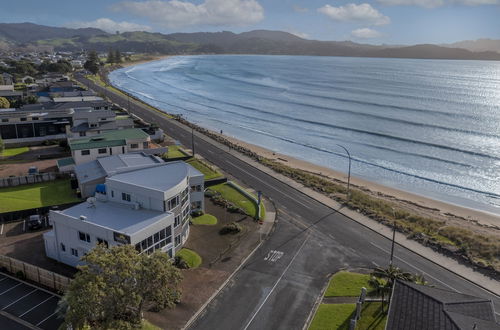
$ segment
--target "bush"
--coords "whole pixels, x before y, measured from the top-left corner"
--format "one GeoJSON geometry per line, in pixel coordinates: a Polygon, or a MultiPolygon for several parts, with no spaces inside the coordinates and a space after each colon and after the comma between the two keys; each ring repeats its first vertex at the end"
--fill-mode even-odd
{"type": "Polygon", "coordinates": [[[228,206],[227,210],[231,213],[235,213],[242,212],[243,214],[243,211],[239,208],[233,205],[229,205],[231,206],[228,206]]]}
{"type": "Polygon", "coordinates": [[[187,262],[180,256],[175,256],[174,260],[174,264],[177,268],[182,269],[188,269],[190,268],[187,262]]]}
{"type": "Polygon", "coordinates": [[[15,274],[15,276],[18,278],[22,280],[26,279],[26,274],[25,276],[24,272],[19,270],[19,272],[18,270],[15,274]]]}
{"type": "Polygon", "coordinates": [[[197,211],[193,211],[191,214],[192,217],[198,217],[203,215],[204,213],[203,211],[199,210],[197,211]]]}
{"type": "Polygon", "coordinates": [[[240,232],[241,232],[242,228],[240,225],[235,222],[233,222],[231,223],[226,225],[221,228],[219,232],[220,235],[232,234],[236,234],[240,232]]]}

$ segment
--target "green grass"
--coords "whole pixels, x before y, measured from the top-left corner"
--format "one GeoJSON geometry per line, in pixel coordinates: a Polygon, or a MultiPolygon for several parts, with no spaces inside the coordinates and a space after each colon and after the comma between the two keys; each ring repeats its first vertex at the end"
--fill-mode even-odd
{"type": "Polygon", "coordinates": [[[196,225],[216,225],[218,221],[216,217],[212,215],[208,214],[203,214],[203,215],[196,217],[192,218],[192,223],[196,225]]]}
{"type": "Polygon", "coordinates": [[[141,330],[161,330],[161,328],[154,325],[148,321],[144,319],[142,321],[141,330]]]}
{"type": "Polygon", "coordinates": [[[382,304],[379,302],[365,302],[362,307],[361,316],[357,323],[356,330],[384,330],[386,324],[387,318],[387,314],[382,312],[382,304]]]}
{"type": "Polygon", "coordinates": [[[345,271],[340,271],[332,276],[328,287],[325,293],[325,297],[331,297],[350,296],[352,297],[359,296],[361,292],[361,288],[364,287],[370,291],[370,287],[368,284],[370,277],[368,274],[363,274],[353,273],[345,271]]]}
{"type": "Polygon", "coordinates": [[[186,248],[182,248],[181,250],[177,252],[176,256],[178,256],[185,260],[187,264],[188,264],[190,268],[196,268],[201,265],[202,259],[195,251],[186,248]]]}
{"type": "MultiPolygon", "coordinates": [[[[244,210],[245,213],[253,217],[256,215],[257,211],[255,203],[237,190],[228,184],[224,183],[210,187],[209,189],[221,193],[222,197],[240,208],[244,210]]],[[[265,216],[265,210],[264,213],[265,216]]]]}
{"type": "Polygon", "coordinates": [[[321,304],[318,309],[308,330],[335,330],[340,329],[345,330],[349,329],[350,320],[352,316],[355,311],[355,304],[321,304]]]}
{"type": "Polygon", "coordinates": [[[71,189],[69,180],[58,180],[48,182],[5,188],[0,189],[0,212],[8,212],[47,206],[76,202],[80,200],[76,196],[75,192],[71,189]]]}
{"type": "Polygon", "coordinates": [[[199,171],[204,174],[205,180],[208,180],[220,177],[222,176],[222,174],[215,170],[211,168],[207,165],[198,159],[193,158],[187,161],[187,163],[188,163],[192,166],[199,171]]]}
{"type": "Polygon", "coordinates": [[[30,148],[26,147],[17,147],[19,148],[14,148],[4,149],[1,153],[0,151],[0,156],[5,157],[11,157],[28,152],[30,148]]]}
{"type": "Polygon", "coordinates": [[[173,145],[169,146],[168,145],[168,149],[167,158],[176,158],[188,156],[187,154],[182,151],[181,150],[181,146],[173,145]]]}

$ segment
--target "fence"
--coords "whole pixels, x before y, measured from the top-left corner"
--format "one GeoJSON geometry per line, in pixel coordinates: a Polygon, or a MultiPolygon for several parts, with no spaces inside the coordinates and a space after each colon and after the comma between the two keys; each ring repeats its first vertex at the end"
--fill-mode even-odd
{"type": "Polygon", "coordinates": [[[70,207],[75,205],[81,203],[81,201],[76,201],[78,202],[74,202],[63,204],[51,206],[47,206],[30,209],[0,213],[0,221],[7,222],[16,221],[20,219],[27,218],[32,215],[43,215],[49,213],[50,210],[63,210],[70,207]]]}
{"type": "Polygon", "coordinates": [[[61,292],[65,291],[71,281],[71,279],[62,275],[43,269],[16,259],[11,258],[7,256],[0,255],[0,268],[5,268],[9,272],[13,274],[17,274],[18,272],[22,272],[27,280],[31,280],[56,291],[61,292]]]}
{"type": "Polygon", "coordinates": [[[62,178],[68,178],[71,176],[66,173],[61,173],[51,172],[49,173],[42,173],[23,176],[14,177],[0,178],[0,188],[8,187],[12,187],[22,185],[38,183],[44,182],[51,181],[62,178]]]}

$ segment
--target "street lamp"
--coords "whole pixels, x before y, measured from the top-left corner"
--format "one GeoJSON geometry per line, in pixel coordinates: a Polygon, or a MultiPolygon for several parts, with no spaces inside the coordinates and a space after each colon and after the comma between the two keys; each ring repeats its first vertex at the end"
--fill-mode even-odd
{"type": "Polygon", "coordinates": [[[351,164],[351,157],[349,152],[347,148],[339,144],[335,144],[338,146],[344,149],[348,156],[349,163],[348,168],[348,174],[347,189],[347,193],[348,201],[350,198],[350,182],[351,164]]]}
{"type": "Polygon", "coordinates": [[[394,219],[393,224],[393,231],[392,240],[391,251],[390,256],[389,267],[392,267],[393,263],[394,250],[395,242],[396,224],[396,216],[394,208],[391,207],[393,214],[394,219]]]}

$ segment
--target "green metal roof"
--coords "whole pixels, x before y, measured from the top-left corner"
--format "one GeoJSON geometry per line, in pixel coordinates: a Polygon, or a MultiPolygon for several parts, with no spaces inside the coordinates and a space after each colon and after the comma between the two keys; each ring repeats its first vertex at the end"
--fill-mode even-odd
{"type": "Polygon", "coordinates": [[[97,148],[119,146],[126,145],[128,140],[146,139],[149,135],[141,129],[135,128],[125,129],[109,131],[98,135],[85,138],[78,139],[72,140],[69,143],[71,150],[93,149],[97,148]]]}
{"type": "Polygon", "coordinates": [[[66,166],[70,165],[75,164],[74,159],[71,157],[67,158],[65,158],[57,160],[57,166],[60,167],[66,166]]]}

